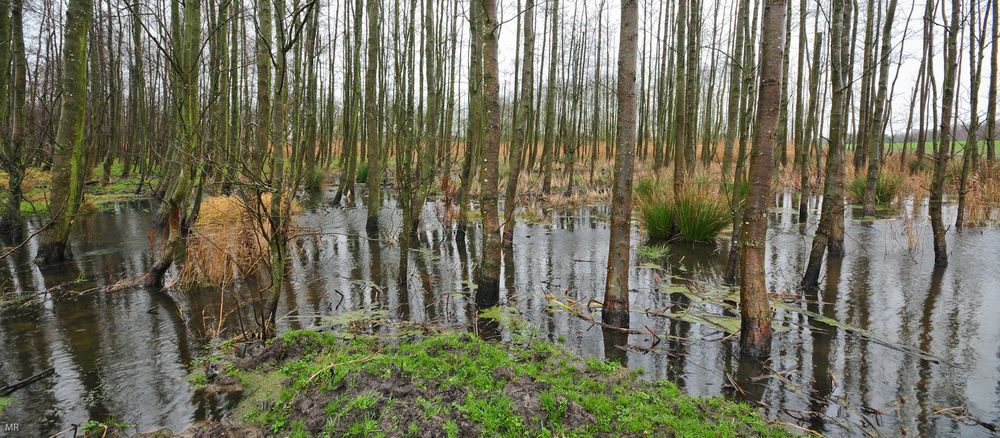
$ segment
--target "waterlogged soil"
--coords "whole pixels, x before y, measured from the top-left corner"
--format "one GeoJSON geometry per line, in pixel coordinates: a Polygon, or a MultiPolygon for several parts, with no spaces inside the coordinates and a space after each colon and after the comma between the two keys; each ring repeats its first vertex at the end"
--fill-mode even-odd
{"type": "MultiPolygon", "coordinates": [[[[722,302],[702,302],[692,291],[720,291],[728,247],[724,235],[716,245],[667,244],[662,251],[633,251],[631,335],[599,329],[583,312],[567,311],[549,299],[579,310],[603,294],[607,261],[609,209],[604,206],[579,207],[517,222],[513,251],[504,254],[501,290],[494,296],[477,292],[473,279],[481,247],[481,233],[476,229],[465,242],[456,241],[441,205],[428,204],[419,233],[420,245],[408,253],[408,287],[398,287],[399,249],[392,238],[374,242],[366,237],[364,208],[333,208],[329,191],[302,202],[307,210],[295,221],[304,233],[292,243],[289,281],[279,304],[280,330],[345,328],[383,337],[411,324],[468,330],[486,339],[512,343],[520,320],[537,328],[536,339],[558,345],[581,357],[617,361],[650,382],[668,380],[687,395],[724,397],[756,406],[763,416],[827,435],[991,436],[1000,420],[1000,349],[995,342],[1000,333],[1000,280],[1000,230],[991,226],[949,232],[950,267],[935,271],[926,200],[905,200],[879,220],[865,220],[848,208],[844,257],[825,260],[820,289],[803,292],[796,287],[808,255],[819,200],[808,223],[797,224],[792,196],[777,196],[771,211],[767,245],[767,284],[780,304],[772,358],[764,361],[743,358],[727,329],[730,309],[722,302]],[[698,318],[669,317],[671,312],[690,307],[702,311],[698,318]],[[509,317],[481,318],[483,310],[496,307],[509,317]]],[[[207,289],[160,293],[132,287],[109,294],[93,290],[145,272],[154,261],[149,248],[160,243],[150,229],[149,203],[120,203],[82,219],[73,243],[74,261],[57,267],[33,264],[35,239],[1,262],[4,311],[0,313],[0,387],[53,368],[53,374],[14,393],[0,412],[0,424],[18,424],[16,436],[70,435],[88,420],[114,420],[128,431],[185,430],[195,424],[216,424],[241,403],[223,384],[208,390],[193,376],[220,347],[212,340],[220,328],[222,337],[238,336],[253,315],[233,309],[234,294],[207,289]]],[[[402,220],[394,201],[387,199],[381,220],[385,236],[393,236],[402,220]]],[[[633,234],[633,248],[647,244],[637,226],[633,234]]],[[[956,210],[949,206],[944,221],[953,223],[956,210]]]]}

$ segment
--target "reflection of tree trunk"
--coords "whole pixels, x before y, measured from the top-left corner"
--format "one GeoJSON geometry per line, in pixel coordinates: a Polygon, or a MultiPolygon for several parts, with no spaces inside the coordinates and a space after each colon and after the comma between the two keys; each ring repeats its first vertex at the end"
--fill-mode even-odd
{"type": "Polygon", "coordinates": [[[768,375],[771,372],[757,359],[744,356],[738,361],[737,371],[734,379],[743,391],[738,394],[738,399],[753,406],[757,405],[762,400],[767,388],[769,379],[759,379],[759,377],[768,375]]]}
{"type": "MultiPolygon", "coordinates": [[[[809,410],[814,413],[810,416],[810,423],[812,430],[823,431],[825,420],[824,412],[829,404],[829,398],[833,391],[833,382],[830,372],[831,353],[830,348],[835,338],[834,328],[827,325],[810,320],[812,343],[812,353],[811,357],[813,386],[811,392],[809,410]]],[[[836,318],[835,310],[840,283],[842,258],[830,258],[827,262],[827,282],[821,298],[818,293],[818,289],[812,288],[806,290],[806,306],[808,311],[822,315],[828,318],[836,318]]]]}
{"type": "Polygon", "coordinates": [[[623,367],[628,367],[628,355],[627,351],[629,334],[625,331],[615,328],[603,327],[602,330],[605,360],[612,361],[619,363],[623,367]]]}
{"type": "MultiPolygon", "coordinates": [[[[940,297],[945,270],[941,268],[935,268],[931,274],[928,290],[922,308],[920,323],[920,331],[919,350],[927,352],[931,351],[933,340],[933,320],[937,302],[940,297]]],[[[929,415],[931,407],[929,404],[932,393],[931,381],[933,374],[930,360],[920,360],[918,373],[919,377],[916,387],[916,399],[922,417],[929,415]]],[[[933,431],[925,430],[926,424],[934,425],[932,421],[921,422],[920,435],[931,436],[933,431]]]]}

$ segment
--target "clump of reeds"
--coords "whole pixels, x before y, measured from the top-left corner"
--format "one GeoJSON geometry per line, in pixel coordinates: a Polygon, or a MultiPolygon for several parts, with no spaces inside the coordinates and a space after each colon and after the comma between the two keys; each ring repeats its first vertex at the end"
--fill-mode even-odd
{"type": "MultiPolygon", "coordinates": [[[[267,269],[269,228],[267,218],[272,195],[265,193],[258,202],[256,198],[245,199],[239,196],[213,196],[203,199],[197,219],[187,239],[186,257],[180,272],[180,282],[184,285],[209,284],[226,288],[241,278],[247,278],[261,269],[267,269]]],[[[301,212],[301,207],[294,202],[289,206],[291,215],[301,212]]]]}
{"type": "Polygon", "coordinates": [[[367,162],[362,162],[357,165],[355,181],[359,183],[367,183],[369,171],[369,167],[367,162]]]}
{"type": "Polygon", "coordinates": [[[307,170],[304,180],[304,189],[311,192],[318,191],[326,181],[327,175],[325,169],[320,166],[314,166],[307,170]]]}
{"type": "Polygon", "coordinates": [[[726,198],[716,189],[717,185],[709,179],[702,180],[697,178],[686,186],[676,197],[673,193],[672,184],[647,178],[640,178],[635,185],[636,204],[640,220],[651,240],[666,240],[675,238],[687,242],[712,242],[729,224],[731,216],[726,198]]]}
{"type": "MultiPolygon", "coordinates": [[[[891,204],[897,195],[899,194],[904,182],[904,176],[899,173],[888,171],[884,171],[879,173],[876,183],[876,188],[875,193],[876,203],[880,205],[886,205],[891,204]]],[[[851,181],[848,188],[851,196],[854,201],[863,201],[867,186],[867,175],[857,175],[851,181]]]]}

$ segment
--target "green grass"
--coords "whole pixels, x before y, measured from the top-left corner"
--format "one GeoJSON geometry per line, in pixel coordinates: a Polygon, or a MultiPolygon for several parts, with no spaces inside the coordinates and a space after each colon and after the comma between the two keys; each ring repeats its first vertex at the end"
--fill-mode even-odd
{"type": "MultiPolygon", "coordinates": [[[[122,178],[122,164],[116,161],[111,168],[109,184],[105,185],[100,182],[90,184],[85,187],[86,194],[85,202],[93,208],[85,207],[82,211],[96,211],[103,204],[139,199],[145,199],[145,192],[149,187],[157,184],[157,179],[148,179],[139,194],[135,193],[141,177],[137,172],[133,172],[128,178],[122,178]]],[[[24,178],[22,182],[23,198],[20,205],[21,213],[27,215],[41,215],[49,212],[48,200],[51,196],[51,172],[32,168],[26,170],[24,178]]],[[[98,165],[92,171],[89,176],[90,180],[100,180],[104,175],[102,166],[98,165]]],[[[7,175],[0,171],[0,181],[7,182],[7,175]]]]}
{"type": "Polygon", "coordinates": [[[650,245],[641,245],[636,248],[637,253],[640,259],[651,260],[657,260],[662,258],[669,254],[669,246],[662,244],[652,244],[650,245]]]}
{"type": "Polygon", "coordinates": [[[637,208],[640,220],[645,227],[648,237],[655,242],[676,238],[682,241],[696,243],[712,242],[730,223],[730,210],[724,198],[708,190],[703,190],[704,185],[695,184],[688,187],[677,197],[672,195],[672,189],[665,185],[648,186],[644,183],[637,192],[637,208]]]}
{"type": "Polygon", "coordinates": [[[276,436],[322,434],[353,436],[397,435],[496,436],[570,436],[671,435],[694,436],[787,436],[787,432],[767,422],[748,406],[718,398],[688,397],[669,381],[643,382],[615,363],[592,359],[583,362],[550,343],[527,342],[517,335],[511,344],[489,343],[467,333],[449,332],[408,338],[397,344],[360,336],[345,341],[328,334],[304,331],[287,333],[271,347],[288,352],[286,360],[261,362],[246,370],[229,365],[226,372],[242,380],[247,390],[238,410],[246,421],[276,436]]]}
{"type": "MultiPolygon", "coordinates": [[[[891,204],[900,191],[904,177],[900,174],[889,172],[880,172],[876,181],[875,197],[878,205],[886,205],[891,204]]],[[[867,175],[859,175],[852,180],[849,184],[848,189],[854,200],[863,201],[865,193],[867,189],[867,175]]]]}
{"type": "Polygon", "coordinates": [[[696,190],[687,190],[679,196],[674,205],[674,221],[683,241],[692,242],[711,242],[729,225],[730,219],[729,207],[722,198],[696,190]]]}
{"type": "MultiPolygon", "coordinates": [[[[900,142],[885,143],[883,147],[896,151],[901,150],[905,143],[907,150],[911,152],[915,151],[917,147],[916,140],[904,143],[900,142]]],[[[925,144],[925,151],[928,153],[933,153],[934,142],[929,139],[925,144]]],[[[961,150],[965,147],[966,141],[964,140],[957,140],[953,142],[957,149],[961,150]]],[[[986,150],[985,149],[987,145],[983,139],[979,139],[980,149],[986,150]]],[[[1000,151],[1000,141],[995,141],[995,151],[1000,151]]],[[[854,144],[848,144],[847,149],[854,149],[854,144]]]]}
{"type": "Polygon", "coordinates": [[[648,237],[652,240],[657,241],[661,241],[669,239],[673,237],[674,213],[672,200],[667,196],[662,196],[650,195],[652,196],[640,198],[638,205],[639,217],[646,230],[648,237]]]}
{"type": "Polygon", "coordinates": [[[304,187],[307,191],[315,191],[319,190],[326,179],[326,170],[321,166],[315,166],[305,171],[306,173],[304,187]]]}
{"type": "Polygon", "coordinates": [[[367,183],[369,171],[369,167],[367,162],[362,162],[357,165],[356,174],[356,182],[361,183],[367,183]]]}

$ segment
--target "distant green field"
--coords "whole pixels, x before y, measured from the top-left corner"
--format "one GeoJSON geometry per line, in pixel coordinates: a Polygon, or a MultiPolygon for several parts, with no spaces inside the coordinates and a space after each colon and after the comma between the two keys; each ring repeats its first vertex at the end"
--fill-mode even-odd
{"type": "MultiPolygon", "coordinates": [[[[886,147],[890,148],[895,151],[901,150],[904,144],[906,144],[908,151],[915,151],[917,144],[915,140],[910,142],[900,142],[886,143],[886,147]]],[[[965,140],[955,140],[955,147],[960,150],[964,149],[966,142],[965,140]]],[[[1000,152],[1000,141],[994,141],[994,151],[1000,152]]],[[[933,143],[928,141],[925,146],[927,151],[933,151],[933,143]]],[[[986,142],[980,140],[980,147],[985,151],[986,142]]],[[[854,149],[854,144],[847,144],[848,149],[854,149]]]]}

